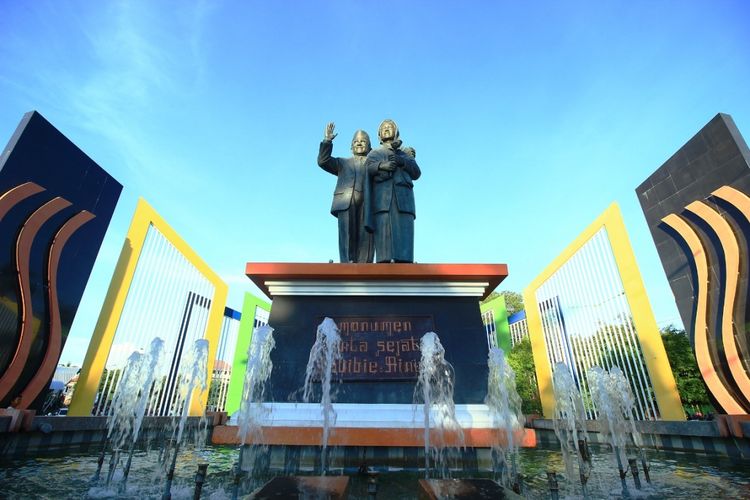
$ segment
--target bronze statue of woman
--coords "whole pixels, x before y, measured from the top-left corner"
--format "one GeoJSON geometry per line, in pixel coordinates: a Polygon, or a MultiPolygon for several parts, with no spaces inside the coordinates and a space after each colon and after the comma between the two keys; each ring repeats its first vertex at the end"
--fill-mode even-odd
{"type": "Polygon", "coordinates": [[[365,166],[372,184],[365,187],[366,197],[365,205],[366,215],[365,225],[367,230],[374,232],[376,262],[414,262],[414,222],[416,215],[412,182],[420,177],[421,171],[413,156],[400,149],[401,143],[398,128],[394,121],[387,119],[382,122],[377,133],[381,146],[368,153],[365,166]]]}

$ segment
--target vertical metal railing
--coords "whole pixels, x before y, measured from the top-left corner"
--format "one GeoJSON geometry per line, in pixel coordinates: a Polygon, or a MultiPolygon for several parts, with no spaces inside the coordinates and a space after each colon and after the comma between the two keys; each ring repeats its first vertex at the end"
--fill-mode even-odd
{"type": "Polygon", "coordinates": [[[152,339],[158,336],[165,341],[166,361],[154,379],[147,407],[147,415],[170,415],[176,391],[175,387],[182,357],[196,339],[204,337],[208,319],[210,300],[214,293],[214,285],[157,229],[152,224],[147,231],[144,243],[119,321],[105,366],[106,372],[101,382],[101,387],[92,411],[96,415],[106,415],[119,383],[119,375],[129,355],[136,350],[145,351],[152,339]]]}
{"type": "MultiPolygon", "coordinates": [[[[597,413],[589,394],[588,372],[594,365],[609,369],[614,365],[619,366],[630,382],[637,404],[637,419],[656,419],[658,415],[653,391],[622,284],[606,230],[603,226],[552,275],[536,289],[536,297],[550,364],[553,368],[559,361],[568,365],[585,399],[589,418],[595,418],[597,413]]],[[[511,327],[511,337],[514,344],[521,339],[515,322],[511,327]]]]}

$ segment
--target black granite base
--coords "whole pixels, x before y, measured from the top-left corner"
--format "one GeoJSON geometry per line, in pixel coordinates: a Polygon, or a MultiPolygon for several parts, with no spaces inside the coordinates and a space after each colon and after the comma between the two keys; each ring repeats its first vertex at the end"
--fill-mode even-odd
{"type": "MultiPolygon", "coordinates": [[[[477,297],[421,297],[399,296],[390,297],[294,296],[276,296],[268,323],[275,329],[276,347],[272,353],[273,371],[267,399],[277,402],[301,402],[307,364],[318,326],[324,317],[368,317],[377,319],[400,318],[416,318],[414,335],[418,340],[425,332],[415,330],[417,325],[432,325],[445,349],[445,359],[453,365],[455,372],[454,402],[458,404],[482,404],[487,391],[487,338],[480,314],[477,297]],[[422,321],[426,317],[431,321],[422,321]]],[[[416,381],[416,375],[406,374],[400,381],[377,373],[364,380],[339,380],[334,385],[334,403],[412,403],[416,381]]],[[[371,342],[386,338],[374,334],[371,342]]]]}

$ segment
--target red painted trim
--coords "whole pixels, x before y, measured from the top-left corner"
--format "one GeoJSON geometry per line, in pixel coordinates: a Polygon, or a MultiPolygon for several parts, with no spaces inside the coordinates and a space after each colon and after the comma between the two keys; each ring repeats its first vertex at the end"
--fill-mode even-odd
{"type": "MultiPolygon", "coordinates": [[[[329,446],[373,446],[424,447],[423,430],[414,428],[332,428],[328,442],[329,446]]],[[[322,443],[322,427],[264,427],[262,431],[262,444],[273,445],[297,445],[316,446],[322,443]]],[[[504,431],[497,429],[475,428],[463,430],[464,438],[460,444],[457,435],[444,434],[445,444],[449,446],[463,445],[471,447],[489,447],[507,442],[504,431]]],[[[216,445],[231,445],[240,444],[238,426],[216,426],[212,432],[212,443],[216,445]]],[[[521,447],[535,447],[537,443],[535,431],[531,429],[524,429],[515,436],[521,447]]],[[[431,433],[432,443],[439,437],[437,433],[431,433]]]]}
{"type": "Polygon", "coordinates": [[[343,281],[347,280],[366,281],[426,281],[445,282],[452,281],[489,282],[485,296],[497,287],[508,275],[507,264],[407,264],[403,263],[385,264],[340,264],[332,263],[326,264],[312,263],[263,263],[247,262],[246,267],[246,274],[268,297],[272,297],[265,282],[278,280],[299,281],[343,281]]]}

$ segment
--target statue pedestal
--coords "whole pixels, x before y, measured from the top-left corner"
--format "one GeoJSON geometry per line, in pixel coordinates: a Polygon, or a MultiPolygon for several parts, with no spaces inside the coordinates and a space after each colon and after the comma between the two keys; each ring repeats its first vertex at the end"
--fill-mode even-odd
{"type": "MultiPolygon", "coordinates": [[[[334,403],[333,407],[337,415],[336,424],[330,431],[328,444],[332,447],[370,447],[424,448],[423,405],[401,404],[358,404],[334,403]]],[[[289,445],[311,447],[321,446],[323,432],[323,419],[320,403],[264,403],[257,416],[258,422],[262,428],[260,440],[253,443],[254,435],[246,436],[246,443],[280,446],[289,445]]],[[[509,439],[493,420],[492,415],[485,404],[456,404],[456,418],[463,431],[463,441],[450,431],[431,432],[430,443],[441,441],[450,446],[465,446],[469,448],[487,448],[499,444],[506,445],[509,439]]],[[[213,427],[212,443],[218,445],[233,445],[241,443],[236,418],[232,418],[227,424],[213,427]]],[[[536,435],[533,429],[523,428],[513,435],[513,441],[523,447],[536,447],[536,435]]],[[[434,410],[430,416],[433,423],[440,417],[434,410]]],[[[394,459],[400,455],[397,451],[391,454],[394,459]]],[[[421,463],[414,454],[417,465],[421,463]]]]}
{"type": "Polygon", "coordinates": [[[326,316],[332,318],[341,330],[343,359],[335,366],[335,402],[366,404],[411,404],[419,369],[419,340],[428,330],[437,333],[445,350],[445,359],[453,365],[455,372],[454,400],[456,404],[482,404],[487,391],[487,337],[479,311],[479,300],[489,294],[507,275],[507,266],[503,264],[341,264],[247,263],[246,275],[274,301],[268,322],[275,330],[276,347],[272,353],[273,369],[269,402],[301,402],[306,367],[318,326],[326,316]]]}
{"type": "MultiPolygon", "coordinates": [[[[302,403],[305,371],[318,326],[326,316],[334,319],[341,330],[343,358],[336,367],[332,389],[337,420],[329,438],[329,446],[364,447],[370,452],[390,446],[389,453],[403,461],[410,457],[418,464],[417,453],[405,450],[424,447],[422,407],[412,404],[421,355],[418,344],[424,332],[435,331],[445,349],[445,359],[454,366],[456,417],[464,432],[464,443],[467,447],[484,448],[489,461],[489,447],[508,438],[497,427],[486,405],[488,341],[479,310],[479,301],[493,290],[508,274],[504,264],[337,264],[247,263],[246,274],[274,301],[268,323],[273,327],[276,346],[272,353],[273,371],[261,418],[262,442],[274,446],[318,446],[321,442],[323,424],[320,403],[302,403]]],[[[233,444],[239,442],[236,419],[213,429],[214,444],[233,444]]],[[[525,429],[513,438],[523,446],[535,446],[534,432],[525,429]]],[[[461,444],[450,436],[444,437],[454,445],[461,444]]]]}

